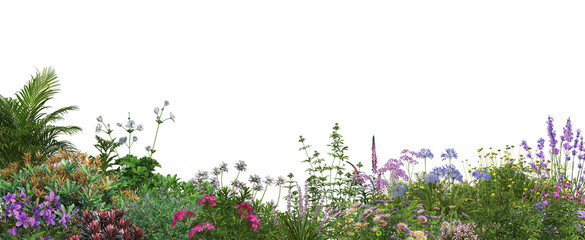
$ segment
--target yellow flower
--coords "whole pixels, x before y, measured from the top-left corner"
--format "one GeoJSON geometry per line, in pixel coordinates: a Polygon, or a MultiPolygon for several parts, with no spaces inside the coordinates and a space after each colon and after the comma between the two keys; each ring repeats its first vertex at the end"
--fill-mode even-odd
{"type": "Polygon", "coordinates": [[[495,193],[492,193],[491,195],[492,197],[495,196],[495,193]]]}
{"type": "Polygon", "coordinates": [[[509,188],[513,187],[511,186],[513,185],[508,185],[509,188]]]}

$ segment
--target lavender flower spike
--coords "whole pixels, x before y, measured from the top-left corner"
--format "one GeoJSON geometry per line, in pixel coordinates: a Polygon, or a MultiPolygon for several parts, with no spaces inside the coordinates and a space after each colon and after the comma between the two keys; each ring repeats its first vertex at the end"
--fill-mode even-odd
{"type": "Polygon", "coordinates": [[[571,142],[572,140],[573,135],[571,122],[569,117],[566,124],[565,128],[563,129],[564,131],[564,135],[560,137],[562,141],[571,142]]]}
{"type": "Polygon", "coordinates": [[[550,145],[552,153],[556,155],[557,153],[558,155],[559,151],[556,147],[557,140],[556,139],[556,131],[554,131],[553,126],[553,118],[549,116],[548,118],[547,125],[548,134],[550,139],[550,145]]]}

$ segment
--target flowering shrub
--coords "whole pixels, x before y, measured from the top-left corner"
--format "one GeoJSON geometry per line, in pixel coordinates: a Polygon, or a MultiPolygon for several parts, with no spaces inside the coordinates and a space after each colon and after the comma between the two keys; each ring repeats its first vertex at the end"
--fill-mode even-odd
{"type": "Polygon", "coordinates": [[[52,192],[45,196],[45,202],[41,204],[33,204],[22,190],[18,196],[16,193],[9,193],[2,198],[6,201],[4,211],[0,212],[0,239],[14,239],[17,235],[19,239],[49,239],[60,236],[67,228],[67,223],[71,223],[71,216],[66,214],[59,201],[59,196],[55,196],[52,192]]]}
{"type": "MultiPolygon", "coordinates": [[[[175,227],[178,221],[186,219],[185,216],[191,216],[190,220],[201,222],[188,230],[188,238],[190,239],[195,236],[207,237],[218,236],[227,236],[221,232],[210,232],[204,230],[213,230],[218,229],[223,230],[224,233],[232,233],[234,232],[229,225],[233,225],[225,221],[230,218],[228,217],[217,214],[220,212],[226,212],[226,209],[222,209],[210,208],[216,206],[217,206],[215,198],[213,195],[205,195],[198,203],[199,207],[203,205],[204,210],[198,219],[193,212],[182,210],[176,213],[173,218],[172,227],[175,227]]],[[[260,226],[259,220],[253,212],[253,208],[247,203],[241,203],[241,204],[234,206],[241,219],[245,219],[249,221],[254,232],[256,232],[260,226]]],[[[240,221],[237,223],[241,229],[245,224],[240,221]]],[[[240,232],[237,236],[247,236],[240,232]]]]}

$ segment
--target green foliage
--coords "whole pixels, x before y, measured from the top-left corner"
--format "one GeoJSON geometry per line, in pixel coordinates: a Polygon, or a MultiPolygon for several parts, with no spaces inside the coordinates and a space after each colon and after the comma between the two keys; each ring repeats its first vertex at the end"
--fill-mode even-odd
{"type": "Polygon", "coordinates": [[[78,152],[70,152],[62,151],[48,159],[45,164],[33,166],[28,158],[25,157],[24,166],[21,170],[16,170],[16,163],[12,163],[10,168],[0,170],[2,174],[0,181],[0,192],[19,192],[23,190],[25,194],[34,199],[43,199],[43,196],[50,192],[60,196],[60,201],[63,205],[68,206],[74,205],[77,209],[107,209],[112,207],[114,202],[112,198],[117,195],[116,178],[102,175],[98,166],[99,162],[94,163],[90,163],[86,155],[78,152]]]}
{"type": "MultiPolygon", "coordinates": [[[[349,163],[348,156],[344,153],[348,148],[344,143],[343,137],[338,132],[340,126],[336,123],[330,136],[332,141],[328,146],[332,149],[329,155],[333,157],[331,164],[327,164],[324,159],[319,158],[320,153],[316,150],[311,157],[306,150],[312,146],[303,144],[305,140],[301,135],[299,140],[304,146],[298,150],[304,150],[308,158],[302,162],[310,163],[310,167],[306,170],[310,175],[305,181],[307,184],[310,197],[310,201],[314,206],[322,197],[326,197],[326,205],[331,206],[340,206],[350,199],[354,199],[361,192],[361,187],[354,178],[354,171],[346,169],[345,163],[349,163]]],[[[361,166],[360,162],[357,166],[361,166]]]]}
{"type": "Polygon", "coordinates": [[[108,169],[114,165],[114,162],[118,155],[115,150],[117,148],[123,144],[123,143],[111,140],[107,140],[100,137],[96,135],[96,139],[98,143],[93,145],[99,151],[99,155],[96,157],[90,156],[90,161],[95,161],[98,156],[101,160],[101,164],[100,168],[102,172],[108,172],[108,169]]]}
{"type": "Polygon", "coordinates": [[[154,173],[155,167],[162,167],[156,160],[149,157],[145,156],[139,159],[135,156],[131,155],[127,155],[122,158],[116,159],[115,164],[120,166],[115,170],[119,178],[119,186],[121,190],[136,190],[140,188],[145,181],[145,179],[150,179],[154,177],[154,173]]]}
{"type": "Polygon", "coordinates": [[[18,167],[22,167],[22,159],[26,153],[33,153],[33,158],[32,160],[35,164],[44,162],[46,158],[51,156],[61,149],[71,150],[75,149],[74,145],[67,141],[56,139],[63,134],[70,135],[81,131],[81,128],[76,126],[56,126],[52,123],[63,119],[63,115],[70,111],[78,110],[78,106],[69,106],[58,109],[52,112],[46,112],[50,107],[45,104],[54,97],[53,96],[59,92],[57,76],[53,68],[49,67],[37,72],[20,91],[16,93],[16,99],[0,97],[0,169],[5,168],[12,162],[18,163],[18,167]]]}
{"type": "Polygon", "coordinates": [[[279,218],[279,222],[281,225],[281,231],[285,239],[294,240],[305,240],[324,239],[319,235],[320,229],[320,223],[316,222],[309,219],[309,214],[306,214],[304,218],[300,218],[298,215],[294,215],[288,212],[278,214],[279,218]]]}
{"type": "Polygon", "coordinates": [[[139,227],[145,231],[145,238],[154,240],[175,239],[185,238],[186,234],[178,229],[170,226],[174,215],[178,210],[189,210],[199,215],[201,210],[196,201],[188,200],[191,197],[199,200],[202,196],[200,193],[193,196],[172,188],[165,189],[162,185],[159,189],[142,190],[138,192],[139,200],[128,201],[125,205],[125,209],[129,209],[125,216],[139,227]]]}

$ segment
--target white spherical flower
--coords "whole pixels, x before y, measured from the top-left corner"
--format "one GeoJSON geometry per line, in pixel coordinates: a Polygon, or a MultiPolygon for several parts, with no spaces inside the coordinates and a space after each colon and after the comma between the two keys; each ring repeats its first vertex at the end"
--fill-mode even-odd
{"type": "Polygon", "coordinates": [[[129,120],[125,126],[127,129],[134,129],[135,125],[135,122],[133,120],[129,120]]]}
{"type": "Polygon", "coordinates": [[[157,107],[154,108],[154,113],[157,114],[159,114],[160,109],[157,107]]]}
{"type": "Polygon", "coordinates": [[[132,138],[133,142],[136,142],[138,138],[136,137],[138,136],[133,136],[133,140],[132,138]]]}

